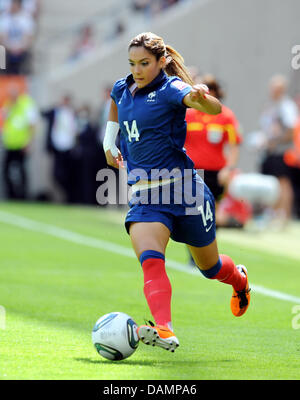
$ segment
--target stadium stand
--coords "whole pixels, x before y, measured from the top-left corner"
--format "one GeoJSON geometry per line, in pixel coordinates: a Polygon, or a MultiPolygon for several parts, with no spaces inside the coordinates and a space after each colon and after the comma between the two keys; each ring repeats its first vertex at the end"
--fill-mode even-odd
{"type": "Polygon", "coordinates": [[[130,29],[133,26],[141,26],[144,22],[156,17],[159,13],[179,2],[187,2],[187,0],[165,0],[143,1],[144,7],[139,7],[134,0],[124,0],[121,2],[117,0],[90,0],[84,3],[84,7],[82,7],[82,3],[78,0],[61,4],[58,0],[45,2],[43,12],[41,16],[39,30],[39,36],[36,42],[37,70],[42,69],[49,70],[60,65],[68,60],[70,51],[74,43],[74,39],[84,27],[90,26],[93,31],[95,44],[99,47],[104,44],[111,41],[130,29]]]}
{"type": "Polygon", "coordinates": [[[93,27],[95,42],[99,47],[105,41],[109,40],[114,34],[114,30],[118,21],[120,21],[124,14],[128,14],[130,7],[130,0],[125,0],[121,2],[117,0],[103,0],[100,2],[96,0],[91,0],[85,3],[83,8],[81,1],[77,0],[62,3],[57,0],[49,2],[45,2],[44,9],[40,19],[39,36],[36,42],[35,48],[36,58],[36,70],[50,70],[58,66],[67,60],[76,37],[80,31],[84,26],[89,25],[93,27]]]}
{"type": "MultiPolygon", "coordinates": [[[[298,34],[298,17],[300,10],[300,3],[293,0],[287,0],[283,8],[281,0],[267,0],[263,3],[256,0],[243,3],[230,0],[225,3],[211,0],[151,1],[155,6],[149,7],[149,0],[90,0],[84,3],[78,0],[63,3],[57,0],[46,0],[41,3],[38,19],[38,29],[33,46],[33,73],[28,80],[28,86],[42,111],[54,105],[61,96],[67,93],[74,95],[76,107],[80,108],[84,103],[90,104],[93,116],[101,107],[101,94],[103,89],[128,72],[126,50],[129,40],[136,34],[142,31],[152,31],[160,35],[183,54],[187,65],[197,65],[201,72],[212,72],[224,82],[229,94],[226,103],[238,115],[244,135],[257,129],[257,122],[265,99],[267,83],[272,74],[279,72],[298,82],[297,71],[291,71],[289,57],[292,58],[291,49],[298,34]],[[74,62],[67,62],[82,29],[87,26],[92,27],[93,50],[86,57],[82,57],[74,62]],[[245,20],[253,22],[245,25],[245,20]]],[[[29,166],[32,172],[32,194],[42,190],[45,186],[53,188],[48,181],[50,164],[45,155],[45,128],[41,126],[33,147],[33,151],[29,166]]],[[[246,172],[256,170],[258,153],[252,153],[242,147],[241,152],[241,168],[246,172]]]]}

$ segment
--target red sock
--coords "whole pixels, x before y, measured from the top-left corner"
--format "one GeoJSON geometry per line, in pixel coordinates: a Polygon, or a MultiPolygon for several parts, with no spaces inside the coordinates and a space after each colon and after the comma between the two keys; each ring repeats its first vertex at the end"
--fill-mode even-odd
{"type": "Polygon", "coordinates": [[[171,320],[171,300],[172,290],[170,282],[165,269],[165,262],[163,254],[152,251],[148,251],[143,253],[140,258],[144,274],[144,292],[147,302],[156,324],[159,325],[170,326],[171,320]],[[159,257],[154,259],[153,255],[159,257]]]}
{"type": "Polygon", "coordinates": [[[220,257],[222,265],[219,271],[213,278],[218,280],[221,282],[232,285],[235,290],[239,291],[244,289],[246,285],[246,279],[245,275],[241,274],[237,268],[233,261],[229,256],[221,254],[220,257]]]}

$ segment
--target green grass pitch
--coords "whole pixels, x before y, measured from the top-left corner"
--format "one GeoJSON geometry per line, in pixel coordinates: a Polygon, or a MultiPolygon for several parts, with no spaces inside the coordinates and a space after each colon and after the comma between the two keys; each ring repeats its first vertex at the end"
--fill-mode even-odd
{"type": "MultiPolygon", "coordinates": [[[[265,294],[263,289],[252,292],[251,304],[247,313],[241,318],[233,317],[230,310],[231,287],[205,279],[188,265],[180,270],[168,267],[169,276],[173,287],[172,310],[175,332],[180,341],[180,346],[174,354],[140,344],[136,352],[127,360],[112,362],[100,357],[91,343],[91,331],[96,320],[102,315],[112,311],[122,311],[132,316],[139,325],[151,317],[143,295],[143,279],[139,263],[131,254],[130,241],[123,226],[124,212],[117,212],[104,208],[74,207],[40,204],[0,203],[0,232],[1,254],[0,283],[0,304],[2,312],[2,327],[0,322],[0,379],[58,380],[62,379],[75,380],[163,380],[299,379],[300,325],[293,308],[300,303],[300,256],[299,247],[300,227],[294,224],[284,233],[252,233],[222,230],[217,233],[220,252],[229,254],[235,262],[244,264],[248,267],[250,282],[255,286],[294,296],[286,299],[265,294]],[[118,254],[118,249],[124,249],[123,254],[118,254]]],[[[187,265],[187,254],[184,245],[170,242],[166,259],[187,265]]]]}

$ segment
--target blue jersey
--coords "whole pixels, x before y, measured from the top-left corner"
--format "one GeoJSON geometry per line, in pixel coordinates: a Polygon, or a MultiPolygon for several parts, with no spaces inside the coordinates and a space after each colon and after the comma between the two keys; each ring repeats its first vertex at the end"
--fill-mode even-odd
{"type": "Polygon", "coordinates": [[[133,184],[141,179],[150,180],[154,175],[150,175],[151,171],[164,169],[171,171],[177,167],[183,174],[184,169],[193,169],[193,162],[186,154],[183,148],[186,136],[186,124],[185,119],[186,107],[183,103],[183,98],[191,91],[191,86],[183,82],[177,77],[168,77],[163,71],[149,84],[132,95],[129,89],[134,82],[132,74],[117,81],[112,90],[111,96],[118,108],[118,117],[121,134],[121,151],[124,159],[127,163],[128,175],[128,183],[133,184]],[[144,170],[147,176],[138,176],[137,169],[144,170]]]}
{"type": "Polygon", "coordinates": [[[118,116],[121,133],[121,151],[124,159],[127,163],[128,177],[128,183],[132,185],[133,195],[129,203],[130,207],[125,223],[128,233],[131,222],[159,222],[163,224],[169,229],[174,240],[196,246],[205,246],[211,243],[215,238],[214,200],[209,190],[200,177],[196,174],[192,160],[187,156],[183,147],[186,137],[185,106],[182,99],[190,92],[191,87],[183,82],[177,77],[169,77],[162,71],[150,84],[138,90],[133,97],[129,89],[134,82],[132,75],[117,81],[114,86],[111,95],[118,108],[118,116]],[[180,174],[185,179],[164,179],[162,171],[166,171],[166,177],[171,177],[174,170],[179,170],[180,174]],[[152,175],[154,170],[158,171],[159,177],[163,180],[159,186],[152,175]],[[151,190],[142,182],[151,180],[151,190]]]}

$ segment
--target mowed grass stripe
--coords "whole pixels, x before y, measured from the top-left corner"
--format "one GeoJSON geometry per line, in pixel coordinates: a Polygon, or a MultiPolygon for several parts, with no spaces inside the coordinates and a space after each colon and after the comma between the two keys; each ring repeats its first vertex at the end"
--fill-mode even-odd
{"type": "MultiPolygon", "coordinates": [[[[8,212],[0,211],[0,221],[7,224],[17,226],[25,229],[50,235],[57,238],[78,244],[95,248],[132,258],[136,258],[133,250],[121,245],[115,244],[110,242],[80,234],[72,231],[61,228],[56,226],[43,223],[27,218],[16,215],[8,212]]],[[[251,284],[252,289],[263,295],[277,299],[300,304],[300,297],[295,296],[266,288],[260,285],[251,284]]],[[[167,260],[167,266],[178,271],[193,275],[202,276],[196,269],[187,269],[186,265],[180,263],[173,260],[167,260]]]]}

